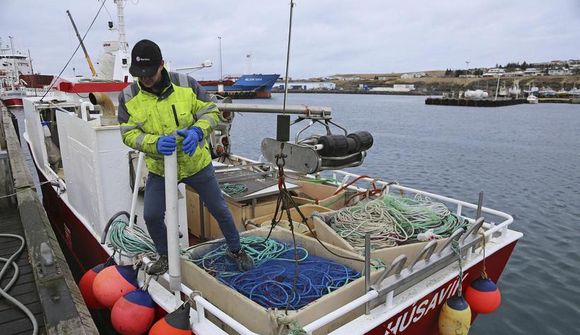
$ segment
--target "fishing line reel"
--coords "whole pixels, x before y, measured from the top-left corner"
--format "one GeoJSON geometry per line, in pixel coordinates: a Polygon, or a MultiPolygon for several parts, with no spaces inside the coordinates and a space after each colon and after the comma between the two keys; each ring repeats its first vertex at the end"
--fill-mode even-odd
{"type": "Polygon", "coordinates": [[[332,121],[330,115],[315,115],[300,116],[292,125],[309,118],[309,124],[297,133],[293,143],[265,137],[261,144],[262,155],[270,162],[274,163],[281,152],[285,157],[285,167],[301,173],[308,174],[326,170],[338,169],[358,166],[362,164],[366,156],[366,151],[373,146],[373,136],[367,131],[359,131],[350,133],[343,127],[332,121]],[[326,130],[326,135],[311,135],[304,138],[300,137],[315,124],[321,124],[326,130]],[[339,134],[332,134],[331,125],[339,129],[339,134]]]}

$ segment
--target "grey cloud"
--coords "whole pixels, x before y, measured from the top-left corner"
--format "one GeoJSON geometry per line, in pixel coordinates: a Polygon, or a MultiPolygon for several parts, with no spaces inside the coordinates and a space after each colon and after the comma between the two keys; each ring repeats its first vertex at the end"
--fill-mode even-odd
{"type": "MultiPolygon", "coordinates": [[[[297,0],[294,15],[290,75],[294,77],[309,77],[341,73],[396,72],[464,67],[467,59],[471,66],[489,66],[510,61],[543,61],[553,59],[580,58],[580,46],[575,32],[580,31],[580,4],[573,0],[558,0],[547,3],[539,0],[517,1],[489,0],[471,1],[449,0],[440,1],[330,0],[297,0]]],[[[194,73],[197,78],[214,79],[218,76],[218,36],[222,36],[223,73],[239,74],[245,71],[247,64],[246,54],[250,53],[254,72],[284,72],[288,27],[289,1],[248,0],[244,1],[223,0],[219,2],[183,1],[141,1],[126,1],[125,17],[129,44],[133,44],[141,38],[151,38],[159,43],[167,60],[174,66],[196,65],[207,59],[214,61],[214,67],[194,73]]],[[[42,1],[22,0],[3,0],[0,18],[1,36],[6,44],[8,35],[14,36],[16,45],[22,50],[30,49],[37,69],[45,73],[58,73],[76,46],[76,39],[64,10],[70,9],[81,32],[85,31],[100,5],[96,0],[73,1],[69,0],[42,1]]],[[[114,2],[109,1],[86,39],[86,46],[94,60],[98,57],[102,40],[113,35],[105,29],[108,20],[116,19],[114,2]]],[[[72,62],[78,71],[89,72],[80,52],[72,62]]]]}

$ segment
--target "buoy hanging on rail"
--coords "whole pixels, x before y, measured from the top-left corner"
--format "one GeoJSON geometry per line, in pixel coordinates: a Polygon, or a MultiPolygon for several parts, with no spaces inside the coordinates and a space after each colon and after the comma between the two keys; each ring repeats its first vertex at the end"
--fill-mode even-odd
{"type": "Polygon", "coordinates": [[[471,324],[471,311],[468,303],[461,295],[457,295],[448,299],[443,306],[440,312],[438,323],[439,335],[467,335],[471,324]]]}
{"type": "Polygon", "coordinates": [[[156,322],[150,330],[148,335],[164,335],[168,334],[175,335],[191,335],[192,333],[189,316],[190,310],[190,306],[189,302],[187,302],[181,306],[177,309],[163,318],[156,322]]]}
{"type": "Polygon", "coordinates": [[[94,295],[99,302],[109,308],[112,308],[115,302],[125,294],[138,289],[137,274],[131,265],[123,266],[116,265],[105,268],[96,275],[93,284],[93,291],[94,295]]]}
{"type": "Polygon", "coordinates": [[[151,297],[148,292],[141,289],[133,291],[126,294],[115,302],[111,312],[111,323],[116,331],[123,335],[136,335],[145,334],[152,324],[155,316],[155,305],[151,297]]]}
{"type": "Polygon", "coordinates": [[[82,296],[86,304],[89,309],[102,309],[106,307],[97,300],[93,292],[93,286],[94,280],[98,273],[102,271],[106,267],[106,263],[102,263],[97,265],[91,269],[86,272],[81,278],[79,284],[79,288],[82,296]]]}
{"type": "Polygon", "coordinates": [[[483,276],[472,281],[465,293],[465,298],[474,312],[484,314],[490,313],[496,310],[501,304],[501,294],[496,284],[484,274],[483,276]]]}

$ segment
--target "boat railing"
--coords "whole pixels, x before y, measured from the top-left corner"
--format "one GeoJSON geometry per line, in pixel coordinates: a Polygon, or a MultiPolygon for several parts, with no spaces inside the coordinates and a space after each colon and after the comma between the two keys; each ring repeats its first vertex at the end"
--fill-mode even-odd
{"type": "MultiPolygon", "coordinates": [[[[384,189],[384,193],[388,194],[393,190],[398,190],[401,192],[406,192],[414,195],[418,195],[430,198],[432,200],[438,200],[454,206],[455,212],[458,216],[462,215],[465,208],[476,210],[478,205],[464,201],[424,191],[404,186],[397,183],[390,182],[374,179],[370,177],[362,177],[358,175],[344,171],[338,170],[331,171],[333,180],[343,180],[338,187],[349,184],[349,180],[353,180],[358,178],[360,182],[372,182],[384,189]]],[[[502,221],[498,223],[484,222],[486,240],[493,236],[494,239],[498,237],[496,233],[499,233],[499,237],[504,236],[509,226],[513,221],[513,217],[506,213],[483,206],[481,206],[481,212],[484,217],[489,216],[498,218],[502,221]]],[[[476,222],[474,218],[465,217],[471,223],[476,222]]],[[[366,189],[354,186],[361,191],[366,189]]]]}

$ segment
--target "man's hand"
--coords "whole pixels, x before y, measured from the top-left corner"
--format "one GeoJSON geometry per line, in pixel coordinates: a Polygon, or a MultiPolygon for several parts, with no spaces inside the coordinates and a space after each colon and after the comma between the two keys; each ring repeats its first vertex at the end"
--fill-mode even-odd
{"type": "Polygon", "coordinates": [[[190,156],[194,153],[199,143],[203,139],[203,134],[202,130],[198,127],[194,127],[190,129],[177,130],[177,134],[185,138],[182,144],[182,151],[190,156]]]}
{"type": "Polygon", "coordinates": [[[175,151],[176,147],[176,141],[174,136],[160,136],[158,140],[156,145],[157,151],[161,154],[166,156],[170,155],[175,151]]]}

